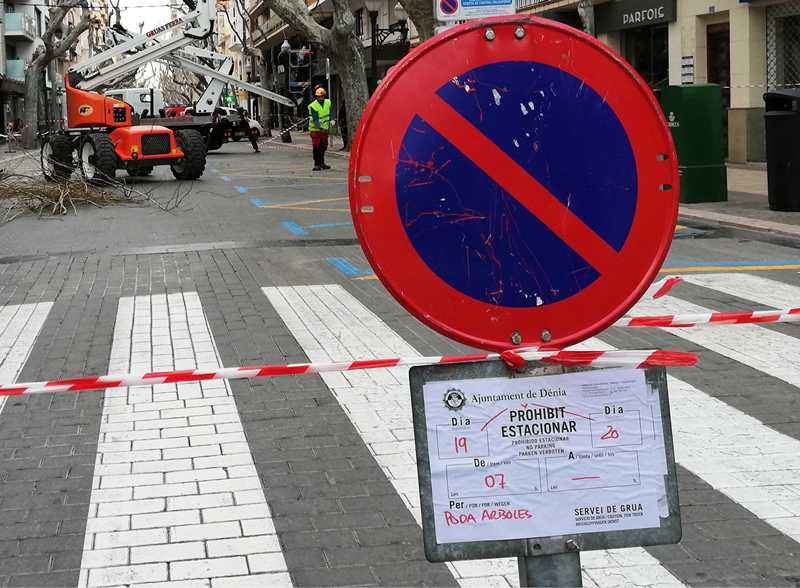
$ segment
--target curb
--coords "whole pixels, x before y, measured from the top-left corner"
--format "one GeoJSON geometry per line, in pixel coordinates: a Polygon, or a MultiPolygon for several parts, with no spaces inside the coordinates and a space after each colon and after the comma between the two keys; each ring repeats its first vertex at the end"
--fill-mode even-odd
{"type": "Polygon", "coordinates": [[[728,214],[705,211],[680,209],[679,214],[680,221],[689,224],[694,221],[717,226],[771,234],[794,238],[800,238],[800,227],[772,221],[766,221],[728,214]]]}

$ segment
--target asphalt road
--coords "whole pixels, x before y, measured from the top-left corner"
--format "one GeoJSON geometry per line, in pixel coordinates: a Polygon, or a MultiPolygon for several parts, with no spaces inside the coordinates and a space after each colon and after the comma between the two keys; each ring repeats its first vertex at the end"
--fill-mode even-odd
{"type": "MultiPolygon", "coordinates": [[[[508,586],[517,582],[514,560],[429,564],[423,556],[407,372],[394,369],[362,373],[314,375],[243,382],[166,385],[104,392],[12,397],[0,411],[0,585],[139,585],[206,586],[413,585],[508,586]]],[[[312,172],[311,152],[299,143],[292,146],[272,145],[255,155],[246,144],[231,145],[209,156],[207,175],[193,185],[178,185],[165,169],[135,184],[161,203],[184,191],[183,205],[168,214],[153,206],[115,206],[52,219],[22,218],[0,228],[0,382],[31,381],[110,372],[457,353],[468,350],[430,331],[404,311],[375,279],[356,242],[347,201],[346,158],[332,152],[329,172],[312,172]]],[[[585,586],[750,585],[796,586],[800,579],[800,399],[800,326],[754,325],[672,331],[611,329],[585,345],[594,348],[665,348],[698,352],[700,366],[670,370],[670,392],[683,521],[681,544],[582,554],[585,586]]],[[[797,307],[800,299],[799,243],[775,244],[730,233],[679,228],[662,276],[680,274],[686,279],[666,297],[640,301],[633,314],[662,314],[797,307]]]]}

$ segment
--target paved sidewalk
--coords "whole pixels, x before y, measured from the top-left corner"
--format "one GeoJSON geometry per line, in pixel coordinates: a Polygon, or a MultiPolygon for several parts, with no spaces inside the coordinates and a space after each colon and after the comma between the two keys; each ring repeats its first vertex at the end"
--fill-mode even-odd
{"type": "Polygon", "coordinates": [[[0,148],[0,165],[20,160],[26,158],[31,158],[38,161],[38,150],[29,150],[17,149],[14,151],[9,152],[4,144],[0,148]]]}
{"type": "Polygon", "coordinates": [[[689,204],[680,204],[680,221],[686,223],[696,222],[734,228],[766,232],[782,236],[796,237],[800,235],[800,212],[780,212],[770,210],[767,197],[767,172],[764,166],[728,166],[728,201],[724,202],[689,204]]]}

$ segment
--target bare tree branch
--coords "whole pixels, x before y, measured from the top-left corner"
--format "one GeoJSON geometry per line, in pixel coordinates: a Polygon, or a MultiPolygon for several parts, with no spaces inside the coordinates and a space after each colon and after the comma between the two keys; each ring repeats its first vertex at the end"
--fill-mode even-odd
{"type": "Polygon", "coordinates": [[[281,18],[290,28],[304,36],[310,41],[327,46],[331,46],[331,31],[315,21],[309,12],[307,5],[301,0],[265,0],[265,4],[281,18]]]}

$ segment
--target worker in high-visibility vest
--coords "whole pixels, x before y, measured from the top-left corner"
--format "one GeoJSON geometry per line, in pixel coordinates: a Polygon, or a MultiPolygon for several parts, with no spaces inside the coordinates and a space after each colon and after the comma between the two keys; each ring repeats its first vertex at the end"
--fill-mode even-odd
{"type": "Polygon", "coordinates": [[[309,128],[312,141],[314,164],[313,171],[319,171],[331,168],[326,164],[324,159],[328,144],[328,137],[330,125],[331,107],[331,100],[326,98],[326,90],[321,87],[316,87],[315,94],[316,99],[310,103],[308,107],[309,117],[309,128]]]}

